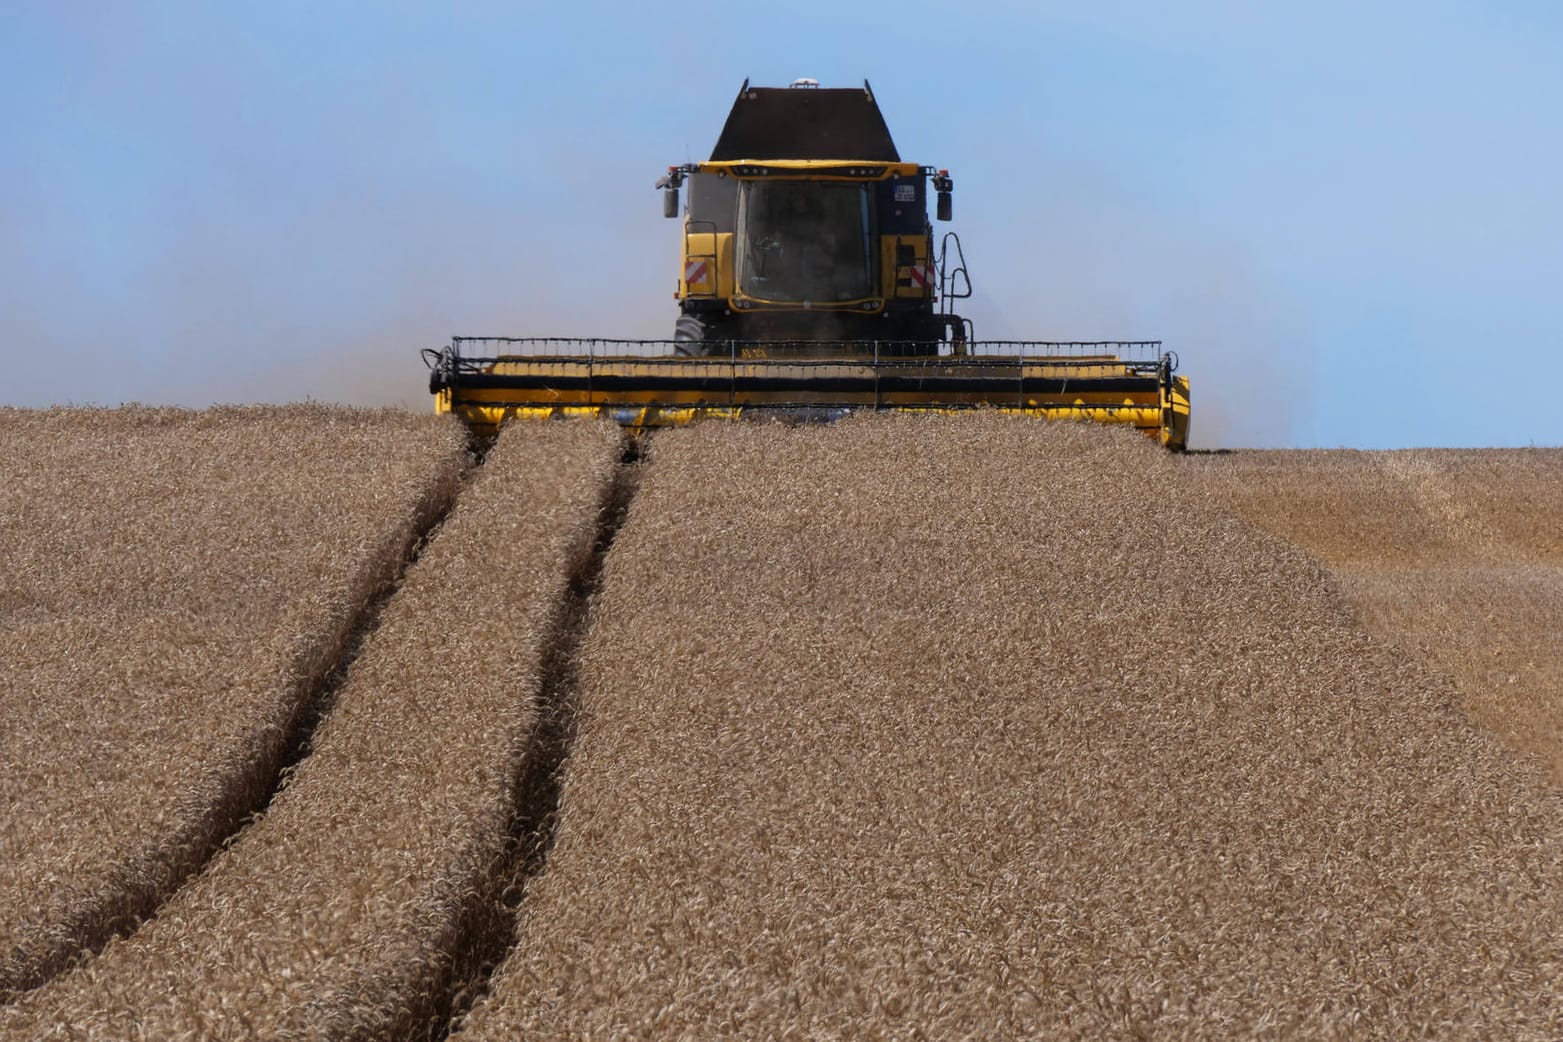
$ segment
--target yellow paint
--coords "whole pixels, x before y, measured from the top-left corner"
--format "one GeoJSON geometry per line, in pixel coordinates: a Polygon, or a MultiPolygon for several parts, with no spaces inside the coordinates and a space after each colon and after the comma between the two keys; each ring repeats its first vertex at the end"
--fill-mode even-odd
{"type": "Polygon", "coordinates": [[[810,302],[806,309],[796,300],[778,301],[753,296],[735,289],[730,298],[734,308],[752,311],[785,310],[791,312],[806,310],[827,312],[834,311],[849,311],[861,314],[877,314],[885,311],[885,301],[879,297],[867,297],[837,302],[810,302]]]}
{"type": "Polygon", "coordinates": [[[1169,387],[1162,393],[1161,443],[1169,448],[1180,451],[1187,448],[1191,417],[1189,380],[1187,376],[1174,376],[1169,387]]]}
{"type": "MultiPolygon", "coordinates": [[[[481,436],[493,436],[506,421],[528,422],[582,418],[610,418],[629,430],[638,431],[681,426],[711,420],[776,419],[776,412],[762,407],[643,407],[623,413],[621,408],[608,405],[508,406],[467,402],[457,409],[459,416],[481,436]]],[[[1039,405],[1026,407],[992,407],[988,410],[1002,415],[1021,416],[1037,419],[1103,423],[1131,426],[1172,449],[1184,448],[1161,423],[1161,410],[1147,407],[1105,408],[1039,405]]],[[[927,415],[952,415],[973,410],[933,405],[925,406],[905,405],[863,409],[847,408],[847,412],[874,411],[927,415]]]]}
{"type": "Polygon", "coordinates": [[[679,278],[679,297],[703,299],[718,298],[725,299],[732,296],[734,287],[733,232],[686,232],[679,278]],[[692,262],[703,262],[705,267],[701,279],[691,284],[686,278],[692,262]]]}
{"type": "Polygon", "coordinates": [[[742,160],[703,162],[696,165],[696,172],[734,177],[743,180],[753,180],[760,176],[768,178],[855,181],[887,180],[893,177],[919,176],[923,168],[915,163],[898,162],[892,163],[875,162],[846,158],[827,160],[742,160]],[[875,176],[824,175],[819,171],[843,167],[875,170],[875,176]],[[768,171],[782,171],[763,175],[739,174],[739,168],[763,168],[768,171]]]}
{"type": "MultiPolygon", "coordinates": [[[[655,377],[676,369],[681,376],[708,381],[704,391],[548,389],[518,392],[500,388],[448,388],[436,394],[436,412],[457,414],[481,435],[492,435],[506,420],[535,420],[591,416],[609,418],[634,431],[682,425],[701,421],[834,414],[862,411],[885,411],[924,414],[955,413],[979,409],[1036,418],[1086,421],[1131,426],[1172,449],[1186,448],[1190,415],[1188,380],[1178,376],[1165,388],[1148,387],[1144,392],[1078,392],[1026,395],[1023,400],[998,394],[947,390],[938,397],[916,391],[861,391],[831,392],[750,390],[721,392],[721,380],[776,370],[776,360],[678,359],[560,359],[498,362],[488,371],[495,375],[523,372],[578,380],[589,371],[597,377],[655,377]],[[527,401],[515,401],[517,393],[526,393],[527,401]]],[[[1046,367],[1033,364],[1015,367],[1029,375],[1107,376],[1125,370],[1114,360],[1046,367]]],[[[838,359],[827,365],[803,359],[786,363],[795,376],[873,372],[866,360],[838,359]]],[[[960,362],[936,363],[939,369],[959,370],[960,362]]],[[[896,362],[881,363],[880,372],[894,372],[896,362]]]]}
{"type": "Polygon", "coordinates": [[[930,259],[930,240],[927,234],[912,235],[880,235],[881,245],[880,268],[882,283],[881,292],[886,298],[923,299],[933,297],[933,281],[930,259]],[[897,265],[898,246],[910,246],[913,251],[913,264],[897,265]],[[912,274],[915,269],[928,273],[925,285],[920,285],[912,274]]]}

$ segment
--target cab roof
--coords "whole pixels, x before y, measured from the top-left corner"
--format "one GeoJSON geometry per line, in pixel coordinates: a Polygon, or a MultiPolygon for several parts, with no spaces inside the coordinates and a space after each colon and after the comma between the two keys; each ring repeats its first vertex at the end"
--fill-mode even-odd
{"type": "Polygon", "coordinates": [[[867,162],[896,163],[901,159],[867,81],[860,88],[822,88],[810,87],[768,88],[752,87],[744,81],[710,157],[711,162],[743,160],[839,160],[845,158],[867,162]]]}

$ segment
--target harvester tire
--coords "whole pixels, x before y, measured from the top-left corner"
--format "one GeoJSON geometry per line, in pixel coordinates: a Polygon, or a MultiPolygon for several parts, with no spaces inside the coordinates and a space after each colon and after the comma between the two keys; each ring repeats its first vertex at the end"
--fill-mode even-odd
{"type": "Polygon", "coordinates": [[[675,322],[674,341],[674,349],[677,354],[683,356],[703,356],[710,353],[710,344],[705,323],[696,316],[685,314],[675,322]]]}

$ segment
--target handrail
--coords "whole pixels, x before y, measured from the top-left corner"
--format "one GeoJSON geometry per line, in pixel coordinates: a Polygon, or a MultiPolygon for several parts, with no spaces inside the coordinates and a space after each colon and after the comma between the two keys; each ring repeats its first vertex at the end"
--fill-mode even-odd
{"type": "MultiPolygon", "coordinates": [[[[651,359],[673,356],[675,346],[689,347],[689,343],[672,340],[589,337],[556,337],[455,336],[447,349],[424,348],[420,353],[431,369],[448,358],[462,363],[489,364],[498,359],[532,358],[651,359]]],[[[899,361],[923,358],[951,358],[953,354],[949,341],[875,340],[866,339],[824,340],[722,340],[721,353],[743,360],[801,360],[862,357],[893,357],[899,361]],[[894,344],[895,352],[884,349],[894,344]]],[[[1170,356],[1176,369],[1176,353],[1164,352],[1162,340],[1026,340],[998,339],[965,341],[965,355],[1023,359],[1074,358],[1112,354],[1120,361],[1160,361],[1164,353],[1170,356]]],[[[685,360],[699,360],[710,355],[683,356],[685,360]]]]}
{"type": "Polygon", "coordinates": [[[905,341],[727,341],[720,353],[692,356],[676,354],[677,341],[547,337],[455,337],[445,350],[425,349],[420,353],[431,372],[430,391],[470,386],[570,382],[586,392],[588,404],[597,404],[599,393],[611,396],[635,370],[656,384],[674,387],[690,384],[709,388],[711,380],[725,381],[728,403],[736,403],[741,384],[779,380],[797,381],[810,371],[823,380],[871,380],[875,404],[881,401],[881,380],[899,384],[907,380],[989,382],[996,380],[1058,380],[1061,387],[1103,386],[1145,380],[1170,388],[1179,361],[1175,353],[1162,350],[1162,341],[974,341],[963,345],[969,353],[954,355],[950,343],[905,341]]]}

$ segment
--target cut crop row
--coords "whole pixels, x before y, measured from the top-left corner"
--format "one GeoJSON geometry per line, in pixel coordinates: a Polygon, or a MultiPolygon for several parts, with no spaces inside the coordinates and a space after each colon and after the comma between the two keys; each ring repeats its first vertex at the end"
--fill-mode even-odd
{"type": "Polygon", "coordinates": [[[1246,452],[1187,461],[1241,517],[1301,546],[1329,566],[1366,627],[1416,653],[1453,678],[1470,715],[1510,745],[1541,758],[1563,782],[1563,650],[1556,633],[1563,614],[1563,449],[1457,450],[1246,452]]]}

